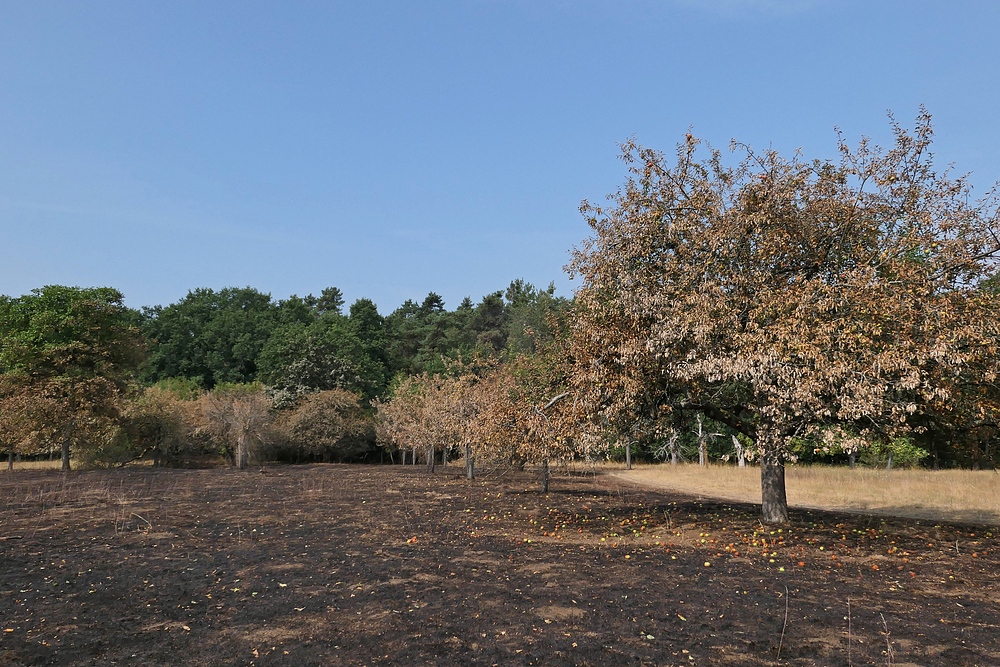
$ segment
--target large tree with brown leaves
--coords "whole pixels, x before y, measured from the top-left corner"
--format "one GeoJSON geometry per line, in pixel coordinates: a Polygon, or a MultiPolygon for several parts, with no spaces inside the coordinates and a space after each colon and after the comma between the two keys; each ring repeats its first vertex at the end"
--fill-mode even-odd
{"type": "Polygon", "coordinates": [[[622,152],[631,176],[606,206],[582,206],[594,233],[575,252],[569,271],[582,277],[573,340],[578,384],[590,410],[616,423],[639,417],[662,421],[680,411],[701,411],[754,439],[761,460],[763,519],[771,523],[788,520],[783,471],[790,438],[825,428],[843,428],[871,442],[944,425],[953,430],[996,419],[998,404],[998,316],[1000,299],[980,286],[996,274],[1000,247],[996,193],[974,200],[967,179],[933,170],[930,117],[922,111],[912,132],[892,122],[895,144],[884,150],[864,139],[854,148],[841,141],[838,161],[812,161],[733,144],[743,158],[729,167],[718,150],[704,152],[691,134],[678,146],[673,164],[660,152],[628,142],[622,152]]]}

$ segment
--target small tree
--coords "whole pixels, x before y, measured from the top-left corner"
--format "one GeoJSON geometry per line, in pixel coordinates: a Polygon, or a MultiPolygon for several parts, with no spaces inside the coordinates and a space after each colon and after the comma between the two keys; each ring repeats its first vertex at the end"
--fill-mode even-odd
{"type": "Polygon", "coordinates": [[[487,457],[509,461],[517,465],[536,463],[542,465],[540,485],[543,492],[548,492],[550,463],[554,460],[568,460],[580,456],[590,456],[607,450],[608,440],[600,427],[585,419],[575,393],[569,385],[571,360],[564,338],[560,337],[539,347],[535,354],[519,354],[494,369],[477,386],[479,410],[473,423],[473,430],[487,457]]]}
{"type": "Polygon", "coordinates": [[[282,425],[287,432],[294,448],[309,458],[321,458],[324,462],[353,460],[368,450],[373,434],[373,424],[362,408],[358,394],[338,389],[333,389],[308,395],[301,400],[299,405],[283,420],[282,425]]]}
{"type": "Polygon", "coordinates": [[[191,418],[191,413],[196,401],[196,397],[186,400],[182,399],[176,391],[159,386],[147,388],[127,405],[124,413],[123,426],[133,459],[151,457],[155,468],[167,464],[176,464],[198,450],[193,434],[196,427],[191,418]]]}
{"type": "Polygon", "coordinates": [[[230,385],[218,388],[204,395],[201,401],[203,413],[209,431],[229,452],[235,466],[241,470],[248,466],[251,453],[264,442],[269,427],[273,420],[272,402],[259,385],[230,385]]]}

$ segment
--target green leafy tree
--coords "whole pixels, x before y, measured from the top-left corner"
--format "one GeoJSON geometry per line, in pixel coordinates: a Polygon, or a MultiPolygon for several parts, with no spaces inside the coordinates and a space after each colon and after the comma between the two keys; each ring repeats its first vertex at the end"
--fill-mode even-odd
{"type": "Polygon", "coordinates": [[[388,343],[385,319],[378,313],[376,305],[370,299],[362,298],[355,301],[349,309],[348,324],[349,330],[353,336],[352,343],[354,347],[348,359],[353,362],[360,378],[360,389],[363,396],[368,399],[381,395],[385,392],[390,376],[389,361],[387,349],[388,343]]]}
{"type": "Polygon", "coordinates": [[[61,449],[63,470],[69,470],[71,449],[93,447],[117,437],[118,421],[124,393],[145,352],[144,341],[136,324],[136,314],[124,306],[123,294],[111,288],[90,288],[47,286],[20,297],[0,299],[0,374],[5,376],[6,395],[0,398],[7,410],[21,410],[19,421],[26,430],[21,433],[34,441],[57,442],[61,449]]]}
{"type": "Polygon", "coordinates": [[[151,381],[172,377],[193,378],[208,390],[219,383],[244,383],[256,380],[258,356],[284,314],[286,320],[298,321],[311,316],[306,305],[292,301],[286,304],[284,310],[272,301],[270,296],[247,286],[243,288],[226,288],[217,292],[207,288],[194,290],[179,302],[165,307],[158,306],[144,310],[143,331],[152,342],[150,354],[145,370],[146,378],[151,381]]]}

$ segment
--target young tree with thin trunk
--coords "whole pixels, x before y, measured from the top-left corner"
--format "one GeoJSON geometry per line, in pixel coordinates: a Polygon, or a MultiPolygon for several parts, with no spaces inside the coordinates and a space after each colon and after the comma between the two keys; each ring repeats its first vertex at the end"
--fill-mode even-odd
{"type": "MultiPolygon", "coordinates": [[[[864,140],[854,149],[841,140],[839,161],[809,161],[734,145],[744,159],[728,167],[717,150],[702,156],[697,139],[688,134],[671,165],[663,154],[628,141],[622,151],[631,176],[606,207],[582,206],[594,233],[575,253],[569,270],[583,278],[575,305],[574,343],[582,385],[601,383],[619,389],[624,404],[649,391],[661,412],[700,412],[750,438],[761,464],[762,516],[768,523],[788,520],[783,469],[790,440],[830,425],[848,426],[866,441],[881,441],[941,424],[995,422],[998,405],[998,297],[978,286],[996,274],[1000,243],[995,193],[976,201],[967,180],[934,171],[929,151],[932,133],[929,115],[922,112],[912,133],[893,122],[894,145],[886,151],[864,140]]],[[[623,409],[613,403],[595,402],[596,410],[623,409]]]]}
{"type": "Polygon", "coordinates": [[[220,388],[205,394],[201,400],[203,413],[209,431],[216,440],[224,445],[232,457],[233,463],[240,471],[249,465],[251,454],[263,443],[274,418],[271,400],[260,385],[234,385],[220,388]]]}

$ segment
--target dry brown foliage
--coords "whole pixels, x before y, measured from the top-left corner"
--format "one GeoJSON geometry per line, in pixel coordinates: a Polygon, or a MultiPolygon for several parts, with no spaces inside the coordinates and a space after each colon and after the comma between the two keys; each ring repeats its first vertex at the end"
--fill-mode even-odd
{"type": "Polygon", "coordinates": [[[340,389],[334,389],[306,395],[280,424],[287,434],[293,447],[308,460],[320,459],[325,462],[350,460],[367,449],[369,433],[372,427],[371,419],[363,412],[358,394],[340,389]]]}
{"type": "Polygon", "coordinates": [[[378,412],[377,431],[379,439],[384,445],[401,452],[408,450],[424,452],[428,466],[433,470],[435,451],[453,449],[470,443],[469,425],[478,408],[472,387],[476,380],[472,375],[447,376],[426,373],[406,378],[400,382],[388,401],[375,403],[378,412]]]}
{"type": "Polygon", "coordinates": [[[726,166],[718,150],[702,156],[699,141],[688,134],[671,166],[663,154],[628,141],[622,152],[631,176],[606,207],[583,205],[594,234],[575,253],[570,270],[582,277],[573,340],[578,372],[575,381],[589,410],[613,423],[643,418],[662,423],[678,411],[701,411],[754,439],[761,460],[765,520],[787,521],[782,464],[789,439],[822,428],[839,428],[867,439],[888,438],[929,429],[954,430],[996,420],[1000,403],[997,293],[979,288],[996,274],[1000,246],[996,191],[976,201],[966,179],[934,171],[930,149],[932,134],[930,117],[922,111],[912,132],[892,123],[896,143],[886,151],[865,140],[852,149],[841,139],[839,162],[811,161],[733,145],[744,157],[735,167],[726,166]]]}
{"type": "Polygon", "coordinates": [[[274,418],[271,399],[265,394],[262,388],[250,386],[242,386],[229,390],[208,392],[199,399],[205,421],[204,427],[214,439],[225,445],[237,468],[244,469],[249,463],[251,454],[264,442],[268,429],[274,418]]]}

